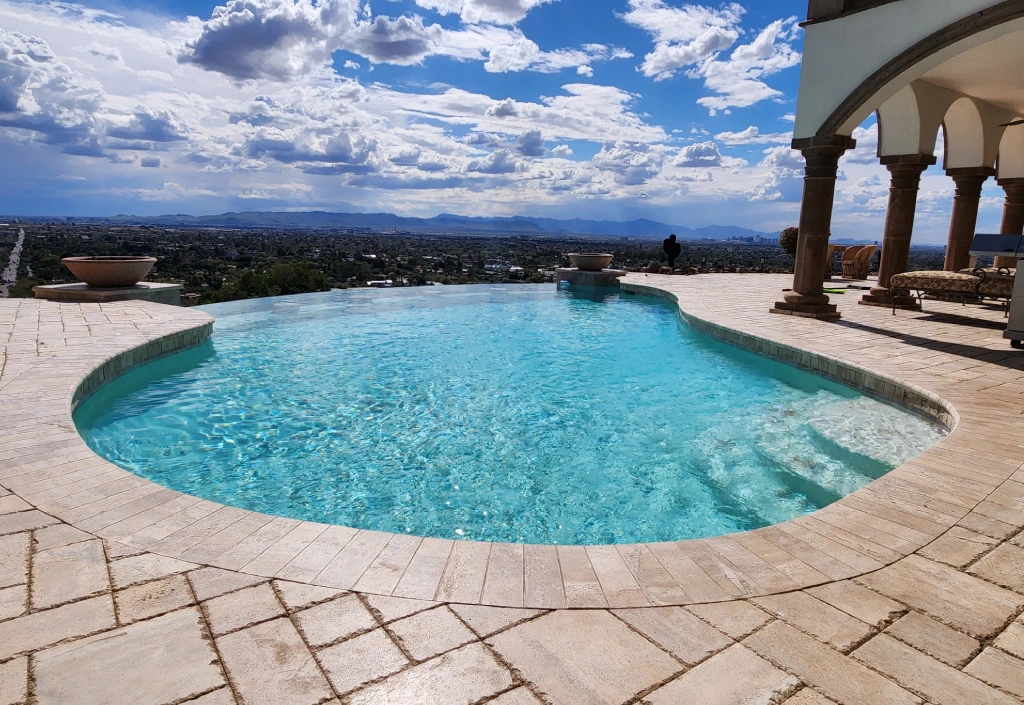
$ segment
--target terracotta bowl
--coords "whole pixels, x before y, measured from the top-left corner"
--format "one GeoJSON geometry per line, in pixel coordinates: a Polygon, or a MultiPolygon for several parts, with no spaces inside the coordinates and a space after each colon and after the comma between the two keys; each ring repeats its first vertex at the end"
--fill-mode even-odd
{"type": "Polygon", "coordinates": [[[95,257],[70,257],[62,259],[62,263],[77,277],[91,287],[102,288],[125,288],[134,286],[146,276],[158,260],[153,257],[118,256],[97,256],[95,257]]]}
{"type": "Polygon", "coordinates": [[[579,269],[585,271],[600,271],[606,268],[612,261],[615,255],[602,253],[570,253],[569,257],[573,264],[579,269]]]}

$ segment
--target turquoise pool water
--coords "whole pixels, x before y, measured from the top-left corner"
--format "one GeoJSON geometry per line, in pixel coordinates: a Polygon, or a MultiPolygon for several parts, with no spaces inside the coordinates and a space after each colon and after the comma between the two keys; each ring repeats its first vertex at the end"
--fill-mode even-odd
{"type": "Polygon", "coordinates": [[[532,285],[359,290],[240,302],[205,307],[217,319],[214,338],[204,346],[143,367],[102,388],[75,414],[79,429],[92,448],[118,465],[163,485],[229,505],[289,517],[425,536],[532,543],[597,544],[671,540],[718,535],[777,523],[823,507],[869,482],[935,443],[943,432],[932,423],[820,378],[707,339],[684,325],[673,304],[645,296],[581,294],[532,285]]]}

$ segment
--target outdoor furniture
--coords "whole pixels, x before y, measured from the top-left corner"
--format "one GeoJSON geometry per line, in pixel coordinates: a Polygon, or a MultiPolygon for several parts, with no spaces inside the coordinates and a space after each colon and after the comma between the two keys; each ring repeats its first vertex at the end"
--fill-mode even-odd
{"type": "Polygon", "coordinates": [[[849,247],[845,250],[841,259],[841,265],[844,278],[847,278],[847,270],[851,271],[857,255],[866,246],[859,245],[849,247]]]}
{"type": "Polygon", "coordinates": [[[958,301],[963,304],[972,303],[979,303],[987,299],[1005,301],[1007,306],[1012,297],[1015,275],[1015,270],[990,268],[986,269],[964,269],[959,272],[937,271],[910,272],[894,275],[891,280],[890,289],[894,303],[893,314],[896,310],[895,302],[899,296],[910,296],[912,291],[916,293],[916,298],[920,304],[925,294],[945,300],[958,301]]]}
{"type": "Polygon", "coordinates": [[[835,255],[843,253],[847,250],[846,246],[840,245],[829,245],[828,255],[826,260],[825,277],[823,277],[827,280],[831,279],[833,274],[833,260],[835,255]]]}
{"type": "Polygon", "coordinates": [[[871,260],[877,250],[877,246],[856,246],[848,248],[844,253],[842,262],[843,270],[843,277],[847,279],[860,280],[866,280],[868,275],[871,260]]]}

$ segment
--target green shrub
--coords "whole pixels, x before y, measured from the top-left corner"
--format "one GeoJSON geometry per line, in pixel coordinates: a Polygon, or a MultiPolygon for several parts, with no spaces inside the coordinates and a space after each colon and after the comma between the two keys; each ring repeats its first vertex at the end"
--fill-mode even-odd
{"type": "Polygon", "coordinates": [[[790,256],[795,258],[796,256],[799,234],[799,228],[795,227],[791,227],[783,230],[780,234],[780,238],[779,243],[782,250],[790,256]]]}

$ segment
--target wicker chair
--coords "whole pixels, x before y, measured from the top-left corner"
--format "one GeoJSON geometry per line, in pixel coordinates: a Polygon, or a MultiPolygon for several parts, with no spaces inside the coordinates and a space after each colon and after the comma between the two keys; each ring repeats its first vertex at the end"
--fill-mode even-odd
{"type": "Polygon", "coordinates": [[[850,248],[844,253],[843,262],[843,275],[845,279],[860,280],[866,280],[868,275],[871,260],[877,250],[877,246],[860,246],[857,248],[850,248]],[[850,250],[856,250],[851,257],[850,250]]]}
{"type": "Polygon", "coordinates": [[[857,255],[866,247],[858,244],[857,246],[848,247],[843,254],[841,263],[843,276],[845,278],[854,278],[849,275],[852,274],[857,255]]]}
{"type": "Polygon", "coordinates": [[[845,251],[845,247],[841,245],[829,245],[828,254],[826,260],[825,272],[824,276],[825,280],[831,279],[833,272],[833,263],[834,257],[837,253],[845,251]]]}

